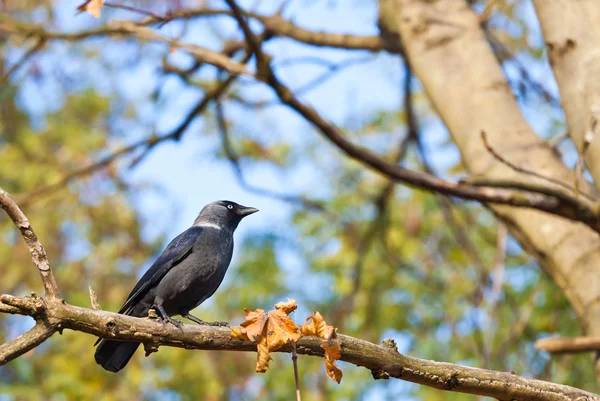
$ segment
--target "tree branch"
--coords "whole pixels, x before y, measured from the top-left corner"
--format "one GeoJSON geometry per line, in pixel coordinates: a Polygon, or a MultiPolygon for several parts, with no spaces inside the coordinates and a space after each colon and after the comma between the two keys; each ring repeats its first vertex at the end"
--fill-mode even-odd
{"type": "Polygon", "coordinates": [[[600,336],[580,336],[582,337],[560,338],[547,338],[541,339],[535,342],[535,348],[541,350],[551,353],[571,353],[600,351],[600,336]]]}
{"type": "Polygon", "coordinates": [[[1,366],[35,348],[54,334],[57,330],[55,327],[43,321],[38,321],[33,328],[8,342],[0,345],[0,366],[1,366]]]}
{"type": "Polygon", "coordinates": [[[47,297],[54,298],[59,297],[57,284],[47,258],[46,252],[43,246],[39,241],[28,220],[19,207],[12,199],[7,192],[0,188],[0,206],[7,214],[18,228],[30,251],[33,262],[36,266],[41,276],[42,282],[44,286],[47,297]]]}
{"type": "MultiPolygon", "coordinates": [[[[246,11],[241,11],[245,16],[256,20],[260,22],[271,36],[286,37],[305,44],[321,47],[343,48],[349,50],[363,50],[375,52],[386,50],[391,53],[400,53],[401,49],[393,43],[388,43],[379,36],[364,36],[348,34],[319,31],[312,31],[298,26],[291,21],[282,17],[280,12],[270,16],[266,16],[246,11]]],[[[180,10],[173,13],[169,16],[169,20],[178,19],[185,19],[210,16],[227,15],[234,15],[233,11],[204,8],[193,9],[180,10]]],[[[140,23],[145,25],[164,21],[161,19],[157,19],[149,18],[140,23]]]]}
{"type": "MultiPolygon", "coordinates": [[[[392,339],[385,341],[382,346],[345,335],[337,335],[342,347],[341,360],[371,370],[377,378],[397,378],[443,390],[488,396],[503,400],[542,401],[600,400],[600,396],[568,386],[521,377],[507,372],[500,372],[414,358],[398,352],[392,339]]],[[[69,329],[83,332],[100,337],[126,341],[138,341],[155,347],[162,346],[171,346],[188,349],[256,352],[256,343],[230,339],[230,329],[221,327],[184,325],[182,329],[147,318],[137,318],[110,312],[83,308],[67,304],[56,299],[49,299],[42,317],[51,323],[52,328],[69,329]]],[[[297,344],[297,354],[323,357],[322,339],[315,337],[302,337],[297,344]]],[[[3,297],[3,300],[23,306],[32,300],[28,298],[3,297]]],[[[282,348],[279,352],[292,352],[292,344],[282,348]]]]}
{"type": "Polygon", "coordinates": [[[43,48],[45,44],[45,40],[43,38],[39,38],[34,46],[33,46],[14,64],[4,72],[0,78],[0,84],[4,84],[14,72],[23,66],[29,59],[43,48]]]}
{"type": "MultiPolygon", "coordinates": [[[[366,36],[318,31],[313,31],[297,26],[293,22],[282,17],[280,13],[269,16],[265,16],[249,12],[243,12],[247,17],[259,21],[264,27],[269,36],[286,37],[299,42],[318,47],[324,47],[341,48],[351,50],[364,50],[373,52],[386,51],[393,53],[401,53],[401,48],[392,42],[388,43],[379,36],[366,36]]],[[[13,19],[7,15],[0,16],[0,31],[6,31],[53,40],[75,41],[98,36],[113,36],[125,33],[120,26],[109,25],[94,29],[74,33],[52,32],[46,31],[43,26],[19,21],[13,19]]],[[[186,19],[202,17],[227,16],[232,16],[232,11],[207,8],[203,8],[178,10],[164,17],[157,15],[151,16],[136,24],[139,27],[181,19],[186,19]]]]}

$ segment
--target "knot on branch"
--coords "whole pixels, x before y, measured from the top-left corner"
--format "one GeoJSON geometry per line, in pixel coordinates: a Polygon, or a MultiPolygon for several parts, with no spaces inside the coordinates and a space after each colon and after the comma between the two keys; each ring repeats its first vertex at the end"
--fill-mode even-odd
{"type": "Polygon", "coordinates": [[[389,338],[391,339],[386,339],[382,341],[382,345],[385,347],[395,350],[397,353],[398,351],[398,349],[397,344],[393,338],[389,338]]]}
{"type": "Polygon", "coordinates": [[[375,369],[371,370],[372,375],[375,380],[387,380],[390,378],[390,374],[387,372],[383,370],[378,370],[375,369]]]}
{"type": "Polygon", "coordinates": [[[460,382],[458,378],[458,374],[454,373],[446,380],[444,384],[446,389],[451,390],[456,388],[460,386],[460,382]]]}
{"type": "Polygon", "coordinates": [[[113,318],[109,318],[105,324],[106,328],[108,329],[108,333],[113,336],[119,334],[119,330],[115,321],[113,318]]]}
{"type": "Polygon", "coordinates": [[[145,352],[145,356],[147,357],[153,353],[158,352],[159,347],[159,343],[155,342],[156,341],[152,341],[143,344],[145,352]]]}

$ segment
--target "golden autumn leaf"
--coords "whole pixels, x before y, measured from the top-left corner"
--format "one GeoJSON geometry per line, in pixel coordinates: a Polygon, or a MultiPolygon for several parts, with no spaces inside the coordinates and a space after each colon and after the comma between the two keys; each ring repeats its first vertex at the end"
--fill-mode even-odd
{"type": "Polygon", "coordinates": [[[257,344],[257,355],[256,372],[265,373],[269,367],[269,363],[271,359],[270,355],[270,351],[267,344],[266,336],[262,336],[257,344]]]}
{"type": "Polygon", "coordinates": [[[101,14],[101,10],[104,4],[104,0],[88,0],[84,2],[84,3],[77,7],[77,11],[80,12],[86,11],[91,15],[96,18],[99,18],[101,14]]]}
{"type": "Polygon", "coordinates": [[[301,328],[302,334],[306,336],[317,336],[326,340],[321,343],[321,347],[325,350],[325,363],[327,375],[338,383],[340,383],[342,376],[341,370],[335,365],[335,361],[341,357],[341,347],[338,341],[335,340],[337,336],[334,327],[326,324],[325,320],[319,312],[314,312],[313,315],[306,319],[305,323],[301,328]]]}
{"type": "Polygon", "coordinates": [[[304,325],[301,328],[303,335],[308,336],[315,336],[326,339],[330,337],[332,332],[334,332],[333,326],[327,325],[324,319],[318,311],[313,313],[313,315],[307,318],[304,325]]]}
{"type": "Polygon", "coordinates": [[[336,366],[335,361],[341,357],[341,346],[338,342],[334,340],[336,336],[335,331],[332,331],[332,335],[325,341],[321,342],[321,346],[325,351],[325,362],[326,372],[328,376],[334,380],[339,384],[341,381],[343,375],[341,370],[336,366]]]}
{"type": "Polygon", "coordinates": [[[280,302],[274,305],[277,310],[281,310],[284,312],[289,315],[289,313],[290,313],[297,309],[297,302],[294,300],[290,298],[285,302],[280,302]]]}
{"type": "Polygon", "coordinates": [[[238,339],[244,341],[251,341],[247,335],[245,334],[247,333],[242,332],[241,328],[236,326],[237,327],[233,327],[230,334],[230,338],[234,339],[238,339]]]}
{"type": "Polygon", "coordinates": [[[246,319],[241,325],[241,331],[246,334],[251,341],[256,341],[258,337],[262,332],[267,321],[268,316],[266,312],[261,309],[257,309],[252,312],[247,309],[244,309],[246,315],[246,319]]]}
{"type": "Polygon", "coordinates": [[[263,373],[269,368],[270,352],[275,351],[291,341],[297,341],[302,335],[296,325],[287,314],[296,309],[296,301],[289,299],[287,302],[278,303],[275,310],[267,313],[263,309],[258,309],[252,312],[245,308],[246,320],[238,327],[233,327],[230,336],[233,338],[244,340],[257,341],[257,350],[258,350],[256,371],[263,373]]]}

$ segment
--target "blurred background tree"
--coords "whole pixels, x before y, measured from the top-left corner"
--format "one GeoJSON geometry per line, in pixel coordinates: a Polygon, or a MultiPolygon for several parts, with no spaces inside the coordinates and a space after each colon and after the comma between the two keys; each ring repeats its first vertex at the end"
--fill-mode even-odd
{"type": "MultiPolygon", "coordinates": [[[[217,112],[214,101],[202,102],[222,84],[223,74],[213,67],[196,61],[182,49],[152,40],[101,33],[114,20],[141,21],[149,15],[168,17],[155,31],[166,37],[220,51],[228,49],[236,61],[243,58],[244,41],[233,18],[225,14],[168,20],[169,15],[185,10],[227,10],[221,1],[128,1],[129,10],[106,4],[98,21],[86,13],[76,15],[77,1],[3,1],[0,33],[2,40],[0,103],[0,185],[15,196],[46,247],[66,301],[88,306],[87,286],[95,288],[103,309],[117,311],[133,284],[172,237],[189,226],[202,205],[217,199],[229,199],[257,207],[262,211],[238,231],[234,261],[222,288],[195,313],[205,320],[227,320],[238,325],[246,308],[265,308],[287,296],[299,300],[298,320],[317,309],[343,333],[375,342],[393,336],[403,352],[419,357],[506,371],[594,390],[593,358],[587,354],[550,357],[532,347],[536,339],[558,333],[564,336],[582,334],[582,324],[552,273],[541,271],[536,252],[523,247],[487,207],[397,185],[337,151],[298,115],[280,103],[269,88],[249,77],[237,77],[222,93],[222,113],[217,112]],[[32,29],[37,26],[65,37],[52,38],[32,29]]],[[[398,51],[357,50],[313,45],[267,30],[272,36],[264,45],[280,78],[300,97],[337,125],[352,140],[401,165],[454,180],[468,174],[457,145],[398,51]]],[[[0,369],[0,400],[289,400],[294,388],[292,367],[287,355],[276,355],[269,373],[254,374],[254,355],[217,352],[195,352],[165,347],[147,359],[139,352],[125,370],[114,376],[93,362],[93,337],[67,331],[0,369]]],[[[524,115],[540,137],[548,140],[569,167],[578,157],[571,140],[561,136],[567,129],[535,12],[530,0],[471,1],[524,115]]],[[[280,15],[307,30],[378,36],[386,24],[381,11],[387,1],[363,0],[340,1],[239,1],[240,6],[261,16],[280,15]]],[[[320,360],[299,358],[305,400],[473,399],[399,381],[373,381],[369,371],[342,364],[345,376],[340,386],[327,379],[320,360]]],[[[0,292],[21,295],[41,289],[25,246],[4,214],[0,218],[0,292]]],[[[29,328],[30,319],[0,315],[2,343],[29,328]]],[[[261,22],[250,24],[260,33],[261,22]]]]}

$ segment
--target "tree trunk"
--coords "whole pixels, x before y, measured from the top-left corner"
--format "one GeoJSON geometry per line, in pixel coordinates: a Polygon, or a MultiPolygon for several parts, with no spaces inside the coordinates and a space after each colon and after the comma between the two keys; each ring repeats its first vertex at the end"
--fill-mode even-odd
{"type": "Polygon", "coordinates": [[[584,138],[586,131],[591,131],[589,148],[586,153],[586,163],[595,181],[600,183],[600,143],[597,139],[598,124],[591,122],[600,120],[600,24],[600,5],[597,0],[580,0],[575,2],[567,0],[533,0],[541,25],[548,53],[548,57],[559,86],[563,108],[567,119],[569,133],[579,152],[583,150],[584,138]]]}
{"type": "MultiPolygon", "coordinates": [[[[480,25],[478,17],[464,0],[380,0],[380,23],[385,30],[399,33],[407,56],[415,73],[421,81],[431,101],[448,128],[462,155],[463,161],[472,174],[481,176],[531,182],[539,178],[518,173],[498,161],[486,150],[481,139],[481,130],[485,131],[489,142],[496,151],[515,164],[568,183],[574,183],[574,173],[564,165],[549,146],[534,133],[524,118],[480,25]]],[[[582,225],[536,211],[496,206],[491,209],[507,224],[513,234],[530,254],[536,257],[543,268],[564,292],[586,332],[592,334],[600,333],[600,264],[600,240],[597,234],[582,225]]],[[[593,191],[588,185],[584,190],[593,191]]]]}

